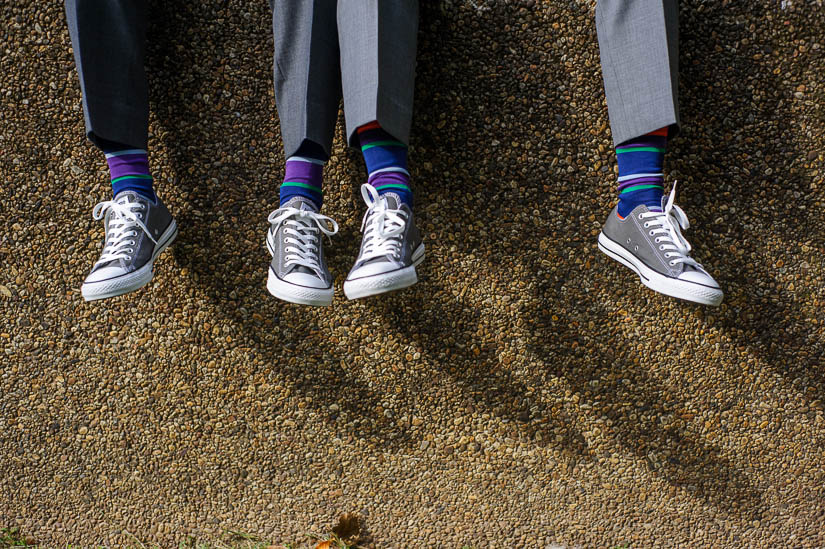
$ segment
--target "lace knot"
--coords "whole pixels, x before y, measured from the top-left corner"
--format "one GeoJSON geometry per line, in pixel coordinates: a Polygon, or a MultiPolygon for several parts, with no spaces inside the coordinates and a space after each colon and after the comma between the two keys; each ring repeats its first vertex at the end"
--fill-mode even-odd
{"type": "Polygon", "coordinates": [[[364,232],[364,249],[359,259],[363,262],[373,258],[390,256],[397,259],[400,255],[401,249],[401,237],[406,227],[407,213],[401,209],[388,209],[386,198],[382,198],[371,184],[363,184],[361,188],[362,196],[369,207],[362,220],[362,232],[364,232]]]}

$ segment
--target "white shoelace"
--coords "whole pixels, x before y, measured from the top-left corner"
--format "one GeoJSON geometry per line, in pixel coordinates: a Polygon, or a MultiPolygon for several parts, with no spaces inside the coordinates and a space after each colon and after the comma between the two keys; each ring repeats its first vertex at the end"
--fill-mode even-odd
{"type": "Polygon", "coordinates": [[[100,264],[119,259],[130,260],[135,250],[136,240],[134,240],[139,234],[137,229],[142,230],[151,241],[157,245],[157,241],[152,237],[144,222],[144,216],[142,212],[146,209],[145,205],[137,201],[130,201],[128,195],[117,201],[112,200],[98,203],[93,210],[93,217],[96,221],[105,218],[104,225],[106,236],[104,249],[97,263],[100,264]]]}
{"type": "Polygon", "coordinates": [[[674,266],[680,263],[698,268],[703,270],[702,266],[689,256],[691,246],[681,233],[682,229],[688,229],[690,225],[686,215],[680,207],[674,204],[676,188],[675,182],[662,212],[650,212],[639,214],[639,219],[646,220],[643,225],[644,229],[649,229],[649,235],[655,237],[654,242],[659,245],[659,249],[665,252],[664,256],[669,259],[669,265],[674,266]]]}
{"type": "Polygon", "coordinates": [[[374,187],[368,184],[362,184],[361,189],[362,197],[369,208],[363,217],[361,230],[364,234],[364,248],[358,261],[365,261],[379,257],[391,256],[396,259],[400,259],[401,243],[401,235],[405,229],[407,218],[407,213],[400,209],[387,209],[387,200],[381,197],[374,187]]]}
{"type": "Polygon", "coordinates": [[[331,237],[338,232],[338,224],[331,218],[310,210],[303,210],[292,207],[284,207],[273,211],[268,217],[271,228],[267,235],[270,251],[276,249],[274,238],[281,225],[285,226],[284,232],[285,252],[285,267],[296,265],[311,269],[320,277],[325,276],[320,263],[319,232],[331,237]]]}

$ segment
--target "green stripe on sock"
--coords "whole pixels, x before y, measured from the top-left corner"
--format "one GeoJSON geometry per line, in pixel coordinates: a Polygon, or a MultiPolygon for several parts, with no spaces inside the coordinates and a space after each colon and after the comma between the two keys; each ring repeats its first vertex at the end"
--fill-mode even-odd
{"type": "Polygon", "coordinates": [[[654,184],[652,185],[638,185],[629,187],[623,190],[620,195],[630,192],[647,189],[654,188],[663,188],[663,186],[654,184]]]}
{"type": "Polygon", "coordinates": [[[280,185],[283,186],[299,187],[308,189],[319,194],[323,194],[323,190],[321,188],[311,185],[299,182],[284,182],[280,185]]]}
{"type": "Polygon", "coordinates": [[[128,176],[123,176],[112,180],[112,183],[120,182],[122,181],[134,179],[143,180],[151,180],[153,179],[151,175],[126,175],[128,176]]]}
{"type": "Polygon", "coordinates": [[[369,143],[362,146],[362,152],[371,148],[379,146],[388,146],[401,147],[406,148],[406,145],[400,142],[396,141],[376,141],[378,142],[369,143]]]}
{"type": "Polygon", "coordinates": [[[652,152],[665,153],[666,149],[662,148],[650,147],[632,147],[628,148],[623,148],[625,149],[617,148],[615,153],[620,154],[632,152],[652,152]]]}
{"type": "Polygon", "coordinates": [[[410,187],[405,185],[399,184],[387,184],[385,185],[381,185],[374,188],[377,190],[388,189],[392,188],[404,190],[410,190],[410,187]]]}

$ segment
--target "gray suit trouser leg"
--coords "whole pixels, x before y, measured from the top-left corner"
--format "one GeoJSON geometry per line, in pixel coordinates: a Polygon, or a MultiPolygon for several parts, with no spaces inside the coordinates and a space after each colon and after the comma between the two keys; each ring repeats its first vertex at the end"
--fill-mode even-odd
{"type": "Polygon", "coordinates": [[[678,92],[678,0],[599,0],[596,9],[596,21],[604,83],[613,140],[616,145],[666,126],[672,126],[671,135],[678,131],[679,121],[678,92]]]}
{"type": "Polygon", "coordinates": [[[273,13],[273,30],[275,38],[275,92],[286,157],[293,155],[306,138],[317,143],[330,153],[340,100],[343,95],[348,141],[355,143],[357,127],[376,120],[389,133],[404,143],[408,143],[411,125],[418,16],[418,2],[414,0],[269,0],[273,13]]]}
{"type": "Polygon", "coordinates": [[[338,0],[338,22],[344,104],[348,139],[351,144],[355,144],[357,128],[372,121],[378,121],[382,128],[401,142],[408,144],[411,129],[418,22],[418,0],[338,0]]]}
{"type": "MultiPolygon", "coordinates": [[[[270,0],[273,10],[273,28],[275,36],[275,90],[284,144],[289,157],[305,139],[314,141],[330,151],[339,104],[343,90],[348,138],[352,142],[358,127],[374,120],[400,141],[408,142],[411,123],[418,14],[417,0],[270,0]]],[[[66,13],[82,90],[87,134],[93,142],[112,141],[146,149],[148,130],[148,89],[144,67],[148,13],[146,0],[65,0],[66,13]]]]}
{"type": "Polygon", "coordinates": [[[145,0],[64,0],[77,70],[80,78],[87,136],[99,146],[102,140],[117,142],[136,148],[146,148],[148,139],[148,87],[144,68],[147,20],[147,8],[145,0]]]}

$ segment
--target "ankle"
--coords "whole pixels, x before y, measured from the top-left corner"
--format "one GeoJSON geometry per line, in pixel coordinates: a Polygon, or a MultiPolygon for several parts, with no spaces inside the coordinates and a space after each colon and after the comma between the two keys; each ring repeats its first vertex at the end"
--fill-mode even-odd
{"type": "Polygon", "coordinates": [[[280,188],[279,202],[281,206],[298,196],[311,202],[319,211],[323,202],[323,170],[328,157],[321,146],[309,140],[305,140],[294,155],[290,156],[286,162],[284,180],[280,188]]]}
{"type": "Polygon", "coordinates": [[[387,132],[376,121],[360,127],[357,131],[359,141],[369,177],[367,182],[374,187],[380,195],[388,193],[397,194],[401,202],[412,208],[412,192],[410,186],[410,175],[407,169],[407,145],[403,143],[387,132]]]}
{"type": "Polygon", "coordinates": [[[622,143],[616,147],[616,154],[619,174],[618,181],[619,201],[618,212],[621,217],[626,217],[633,209],[642,204],[651,209],[660,209],[663,192],[664,178],[663,165],[667,142],[667,127],[657,130],[622,143]]]}
{"type": "Polygon", "coordinates": [[[389,193],[395,194],[403,204],[406,204],[411,210],[413,197],[411,188],[409,175],[405,173],[395,172],[381,172],[373,175],[369,178],[368,183],[378,192],[379,196],[389,193]]]}
{"type": "Polygon", "coordinates": [[[130,148],[124,145],[124,147],[105,151],[105,155],[110,171],[113,197],[126,190],[131,190],[152,201],[156,201],[156,195],[153,188],[153,179],[150,173],[147,150],[130,148]]]}

